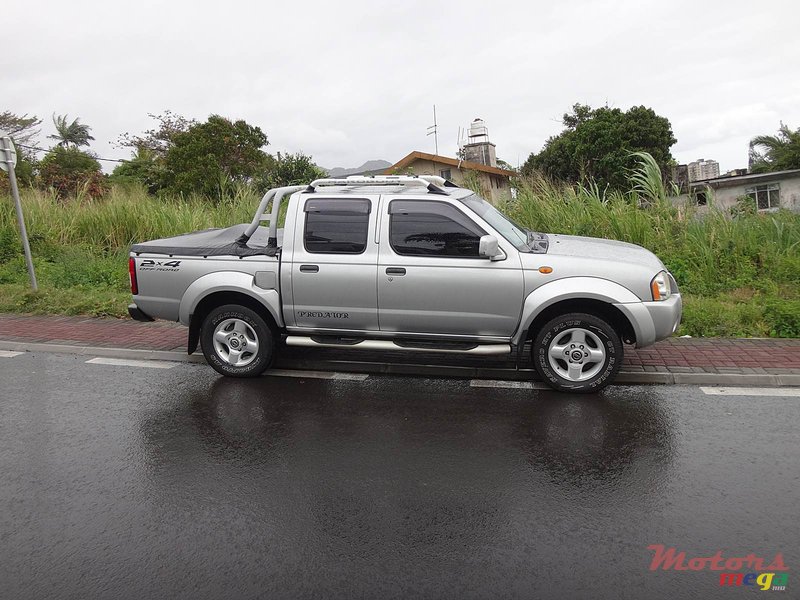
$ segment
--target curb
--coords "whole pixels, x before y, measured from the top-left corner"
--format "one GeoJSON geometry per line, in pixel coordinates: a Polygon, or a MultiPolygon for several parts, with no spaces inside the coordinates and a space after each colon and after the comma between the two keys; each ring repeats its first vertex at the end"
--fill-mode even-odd
{"type": "MultiPolygon", "coordinates": [[[[394,375],[432,376],[477,379],[518,380],[528,381],[538,379],[532,368],[519,370],[441,365],[369,362],[341,360],[279,360],[276,368],[315,371],[339,371],[394,375]]],[[[617,377],[615,384],[660,384],[765,386],[769,387],[800,386],[800,373],[785,374],[741,373],[683,373],[628,371],[622,370],[617,377]]],[[[73,354],[85,356],[194,363],[207,363],[201,354],[188,355],[182,352],[154,350],[86,346],[46,343],[31,343],[0,340],[0,350],[23,352],[40,352],[73,354]]]]}

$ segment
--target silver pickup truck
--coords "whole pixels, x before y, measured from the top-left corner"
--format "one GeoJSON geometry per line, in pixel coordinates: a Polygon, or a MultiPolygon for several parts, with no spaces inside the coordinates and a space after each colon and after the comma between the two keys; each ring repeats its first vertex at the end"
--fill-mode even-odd
{"type": "Polygon", "coordinates": [[[385,176],[317,180],[308,185],[271,189],[263,198],[251,223],[132,245],[129,263],[133,301],[128,312],[137,320],[168,319],[189,327],[188,352],[193,353],[199,343],[209,364],[221,374],[238,377],[258,376],[268,368],[280,345],[510,356],[519,362],[529,341],[533,362],[543,380],[557,390],[577,392],[599,391],[614,379],[623,361],[623,342],[643,347],[676,332],[683,307],[676,283],[657,256],[639,246],[615,241],[526,231],[476,194],[437,177],[385,176]],[[285,228],[277,228],[285,198],[285,228]]]}

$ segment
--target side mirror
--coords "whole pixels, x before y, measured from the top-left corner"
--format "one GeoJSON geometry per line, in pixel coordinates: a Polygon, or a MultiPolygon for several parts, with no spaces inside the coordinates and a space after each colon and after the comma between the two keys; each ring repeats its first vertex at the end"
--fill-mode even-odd
{"type": "Polygon", "coordinates": [[[483,235],[479,241],[479,256],[483,258],[487,258],[491,260],[500,260],[506,257],[499,247],[497,238],[491,235],[483,235]]]}

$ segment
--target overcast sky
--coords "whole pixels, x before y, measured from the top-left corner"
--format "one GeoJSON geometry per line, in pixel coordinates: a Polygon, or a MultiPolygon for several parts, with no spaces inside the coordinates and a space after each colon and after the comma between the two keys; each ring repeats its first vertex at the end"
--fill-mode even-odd
{"type": "Polygon", "coordinates": [[[129,157],[129,151],[111,146],[121,132],[138,133],[154,125],[147,115],[168,110],[201,120],[214,113],[259,125],[269,137],[268,151],[304,151],[323,167],[357,166],[369,159],[397,160],[412,150],[434,151],[434,139],[425,135],[432,120],[432,104],[437,106],[440,154],[455,155],[458,129],[478,116],[485,120],[499,157],[515,165],[561,130],[560,116],[576,102],[622,108],[644,104],[671,121],[677,142],[671,152],[680,163],[703,157],[719,160],[722,171],[747,166],[747,144],[754,135],[776,132],[781,119],[793,128],[800,127],[800,4],[795,1],[680,1],[436,2],[431,0],[395,2],[254,2],[158,1],[116,2],[4,0],[0,72],[0,110],[33,114],[45,119],[41,145],[52,130],[51,115],[67,113],[90,125],[96,140],[91,147],[100,157],[129,157]]]}

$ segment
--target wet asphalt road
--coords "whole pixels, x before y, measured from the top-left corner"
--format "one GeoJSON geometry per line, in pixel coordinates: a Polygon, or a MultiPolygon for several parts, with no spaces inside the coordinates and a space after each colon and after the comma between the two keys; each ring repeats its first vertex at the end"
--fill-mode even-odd
{"type": "Polygon", "coordinates": [[[88,357],[36,354],[0,360],[0,598],[488,598],[492,597],[595,598],[732,598],[754,590],[720,588],[715,572],[649,572],[650,544],[666,544],[699,556],[783,553],[791,574],[784,597],[792,597],[800,587],[794,579],[799,558],[800,454],[800,398],[707,396],[693,387],[616,387],[592,398],[532,390],[470,388],[468,381],[371,376],[364,381],[264,377],[257,380],[222,380],[207,366],[186,364],[165,370],[84,364],[88,357]]]}

